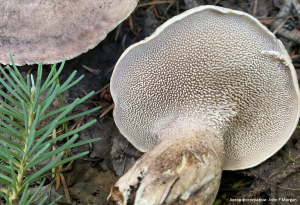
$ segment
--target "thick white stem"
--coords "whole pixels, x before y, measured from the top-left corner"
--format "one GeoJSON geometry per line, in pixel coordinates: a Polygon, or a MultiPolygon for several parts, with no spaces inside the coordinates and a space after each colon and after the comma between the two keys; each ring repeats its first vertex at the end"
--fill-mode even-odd
{"type": "Polygon", "coordinates": [[[175,202],[179,202],[183,204],[191,204],[195,205],[202,204],[208,205],[213,203],[219,187],[222,171],[224,159],[224,154],[222,138],[218,132],[211,128],[206,126],[201,126],[197,128],[184,128],[179,127],[175,130],[164,134],[158,144],[143,155],[127,173],[119,179],[115,186],[119,187],[119,191],[123,196],[124,201],[123,204],[133,204],[134,199],[134,205],[158,205],[163,203],[168,204],[175,202]],[[136,192],[135,199],[132,198],[134,192],[136,192]]]}

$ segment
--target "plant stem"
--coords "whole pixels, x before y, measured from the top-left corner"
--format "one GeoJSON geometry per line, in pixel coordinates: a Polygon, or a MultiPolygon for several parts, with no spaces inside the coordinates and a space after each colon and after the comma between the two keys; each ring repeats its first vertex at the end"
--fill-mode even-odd
{"type": "MultiPolygon", "coordinates": [[[[26,165],[29,158],[26,154],[26,156],[24,155],[21,161],[17,176],[17,178],[16,191],[13,190],[13,193],[10,201],[9,202],[11,205],[16,204],[18,204],[19,198],[19,196],[22,192],[21,188],[23,183],[23,179],[24,175],[27,170],[24,169],[26,165]]],[[[34,119],[34,109],[32,106],[29,106],[28,115],[28,130],[25,130],[26,135],[26,139],[24,145],[24,152],[26,151],[28,147],[28,143],[29,139],[28,138],[30,135],[31,130],[34,119]]],[[[31,105],[33,104],[34,97],[34,93],[33,96],[31,99],[31,105]]]]}

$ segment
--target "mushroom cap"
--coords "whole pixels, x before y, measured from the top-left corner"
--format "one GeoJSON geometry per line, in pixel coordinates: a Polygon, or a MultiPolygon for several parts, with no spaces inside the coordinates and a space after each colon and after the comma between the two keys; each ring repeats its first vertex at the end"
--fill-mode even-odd
{"type": "Polygon", "coordinates": [[[276,152],[287,142],[296,126],[299,118],[299,90],[295,71],[290,59],[282,43],[257,20],[248,14],[238,11],[212,6],[201,6],[185,12],[171,19],[158,28],[151,36],[127,49],[120,58],[115,68],[111,81],[111,93],[115,103],[114,115],[116,123],[121,133],[138,149],[145,152],[176,129],[176,124],[185,121],[191,121],[191,130],[195,124],[213,126],[223,138],[225,154],[224,170],[233,170],[249,168],[257,165],[271,156],[276,152]]]}
{"type": "Polygon", "coordinates": [[[0,5],[1,15],[0,26],[1,30],[0,43],[0,64],[10,64],[9,52],[13,54],[14,62],[18,65],[43,63],[50,64],[60,62],[64,59],[71,59],[93,48],[106,37],[107,33],[114,29],[117,25],[129,16],[136,6],[138,0],[113,1],[109,0],[70,0],[56,1],[52,0],[48,1],[32,0],[23,1],[17,0],[6,1],[2,0],[0,5]]]}

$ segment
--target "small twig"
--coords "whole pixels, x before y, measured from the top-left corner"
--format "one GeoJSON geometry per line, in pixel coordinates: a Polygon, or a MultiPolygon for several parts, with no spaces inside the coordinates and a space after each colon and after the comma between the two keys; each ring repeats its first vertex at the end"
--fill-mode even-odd
{"type": "Polygon", "coordinates": [[[298,19],[300,19],[300,5],[298,1],[299,0],[293,0],[293,2],[292,2],[297,12],[298,19]]]}
{"type": "MultiPolygon", "coordinates": [[[[55,182],[56,180],[56,186],[55,190],[57,191],[59,189],[60,185],[60,176],[59,178],[60,174],[61,173],[57,173],[57,176],[55,182]]],[[[55,167],[55,171],[57,172],[60,171],[62,166],[58,166],[60,167],[55,167]]]]}
{"type": "Polygon", "coordinates": [[[290,11],[292,8],[292,0],[285,0],[279,12],[276,16],[277,19],[274,22],[271,27],[271,30],[274,31],[284,20],[285,19],[289,16],[290,11]]]}
{"type": "MultiPolygon", "coordinates": [[[[56,132],[57,134],[56,129],[57,128],[53,129],[52,134],[52,138],[55,139],[56,137],[56,132]]],[[[56,172],[56,167],[51,169],[53,170],[52,171],[53,173],[56,172]]],[[[56,150],[56,147],[54,146],[52,146],[52,151],[56,150]]],[[[53,155],[52,158],[52,162],[56,157],[56,155],[53,155]]],[[[55,175],[57,174],[52,174],[52,178],[55,178],[55,175]]],[[[57,144],[55,141],[54,144],[57,144]]]]}
{"type": "Polygon", "coordinates": [[[143,28],[139,28],[139,31],[138,29],[137,33],[133,31],[131,32],[133,32],[135,36],[131,42],[130,45],[134,44],[133,43],[137,38],[140,39],[139,34],[142,29],[143,28]]]}
{"type": "Polygon", "coordinates": [[[272,25],[274,23],[275,19],[267,19],[265,20],[258,20],[262,23],[268,25],[272,25]]]}
{"type": "Polygon", "coordinates": [[[157,18],[161,18],[158,13],[158,12],[154,4],[152,7],[152,9],[154,13],[157,18]]]}
{"type": "Polygon", "coordinates": [[[293,0],[285,0],[280,11],[276,16],[277,18],[280,17],[282,17],[276,20],[275,20],[271,27],[271,30],[276,31],[277,34],[287,39],[292,41],[297,44],[300,44],[300,35],[296,33],[294,33],[288,30],[283,28],[280,26],[288,16],[290,11],[292,10],[293,0]]]}
{"type": "Polygon", "coordinates": [[[286,29],[282,28],[280,28],[279,30],[278,28],[277,34],[297,44],[300,44],[300,35],[298,33],[294,33],[286,29]]]}
{"type": "Polygon", "coordinates": [[[119,36],[122,24],[123,23],[119,24],[116,30],[114,41],[117,41],[118,37],[119,36]]]}
{"type": "Polygon", "coordinates": [[[113,72],[113,70],[115,66],[116,65],[112,66],[112,67],[108,69],[106,73],[110,73],[112,70],[113,72]]]}
{"type": "Polygon", "coordinates": [[[164,12],[163,16],[164,18],[167,12],[171,7],[172,5],[173,7],[174,3],[170,3],[168,7],[166,8],[164,12]]]}
{"type": "Polygon", "coordinates": [[[101,118],[105,116],[109,111],[113,109],[114,105],[114,103],[108,107],[100,116],[99,118],[101,118]]]}
{"type": "Polygon", "coordinates": [[[172,3],[176,3],[176,1],[155,1],[155,2],[141,3],[137,5],[137,8],[151,5],[162,4],[172,3]]]}
{"type": "Polygon", "coordinates": [[[129,21],[129,26],[130,30],[133,30],[134,26],[133,28],[132,16],[130,15],[128,19],[129,21]]]}
{"type": "Polygon", "coordinates": [[[124,150],[121,155],[123,155],[126,151],[128,147],[129,143],[129,141],[127,141],[127,144],[124,150]]]}
{"type": "Polygon", "coordinates": [[[63,174],[60,174],[60,176],[63,186],[64,190],[68,203],[71,203],[71,200],[68,188],[64,177],[63,174]]]}
{"type": "MultiPolygon", "coordinates": [[[[123,153],[123,154],[119,152],[116,152],[120,155],[123,155],[131,158],[138,159],[142,156],[140,156],[134,155],[126,153],[123,153]]],[[[112,159],[115,160],[119,158],[120,157],[117,157],[115,158],[112,159]]]]}
{"type": "Polygon", "coordinates": [[[296,16],[289,16],[285,17],[255,17],[256,19],[261,20],[275,20],[280,19],[284,20],[286,18],[293,18],[296,16]]]}
{"type": "Polygon", "coordinates": [[[103,91],[104,90],[108,88],[109,86],[109,84],[106,85],[101,89],[99,91],[95,92],[93,96],[97,95],[103,91]]]}
{"type": "Polygon", "coordinates": [[[253,5],[252,15],[255,16],[257,12],[257,7],[258,1],[256,0],[254,0],[253,5]]]}
{"type": "Polygon", "coordinates": [[[82,65],[82,67],[95,75],[99,75],[100,73],[98,70],[94,69],[91,68],[85,65],[82,65]]]}
{"type": "Polygon", "coordinates": [[[126,50],[125,43],[127,37],[126,33],[123,37],[121,44],[122,46],[123,52],[126,50]]]}
{"type": "Polygon", "coordinates": [[[78,124],[81,122],[75,122],[73,126],[71,127],[70,131],[74,130],[74,129],[78,128],[78,124]]]}
{"type": "Polygon", "coordinates": [[[139,34],[138,36],[140,29],[141,31],[141,27],[138,31],[139,32],[136,32],[133,30],[130,31],[136,36],[134,37],[140,39],[139,34]]]}
{"type": "Polygon", "coordinates": [[[274,36],[278,31],[278,30],[282,28],[282,27],[286,22],[289,18],[287,18],[280,23],[280,24],[273,32],[274,36]]]}
{"type": "Polygon", "coordinates": [[[73,159],[71,162],[69,162],[67,166],[62,168],[61,171],[62,172],[64,172],[72,170],[74,161],[73,159]]]}
{"type": "MultiPolygon", "coordinates": [[[[247,193],[245,193],[238,197],[238,198],[242,199],[243,198],[251,198],[255,196],[260,193],[264,192],[271,188],[272,186],[276,186],[280,187],[277,184],[279,183],[285,178],[291,174],[294,173],[300,169],[300,163],[292,163],[292,165],[289,161],[290,166],[284,166],[280,173],[276,174],[272,179],[264,179],[263,178],[264,182],[257,186],[254,190],[247,193]]],[[[257,176],[258,178],[262,178],[252,173],[249,174],[248,172],[242,172],[246,175],[251,176],[257,176]]]]}
{"type": "Polygon", "coordinates": [[[121,173],[124,173],[126,164],[126,161],[127,157],[125,155],[124,160],[122,171],[121,173]]]}

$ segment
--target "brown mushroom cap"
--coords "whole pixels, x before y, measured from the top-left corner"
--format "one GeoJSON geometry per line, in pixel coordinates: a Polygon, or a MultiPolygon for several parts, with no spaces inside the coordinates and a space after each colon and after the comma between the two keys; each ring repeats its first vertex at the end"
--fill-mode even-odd
{"type": "Polygon", "coordinates": [[[125,51],[116,65],[111,81],[111,93],[115,103],[114,115],[116,124],[123,135],[138,149],[145,152],[152,147],[174,128],[174,124],[192,119],[197,119],[198,123],[211,126],[218,130],[223,138],[225,154],[224,170],[230,170],[243,169],[255,166],[270,157],[276,152],[287,142],[296,126],[299,116],[299,90],[295,71],[290,59],[281,42],[258,21],[246,13],[213,6],[202,6],[187,11],[182,14],[171,19],[158,28],[152,36],[132,46],[125,51]]]}
{"type": "Polygon", "coordinates": [[[46,64],[50,64],[62,61],[64,59],[71,59],[93,48],[106,37],[107,33],[113,29],[121,22],[129,16],[137,4],[138,0],[113,1],[107,0],[84,0],[42,1],[36,0],[24,1],[14,0],[6,1],[2,0],[0,6],[1,13],[0,24],[1,31],[0,40],[0,63],[5,64],[10,64],[9,53],[12,53],[16,65],[35,64],[41,61],[46,64]]]}

